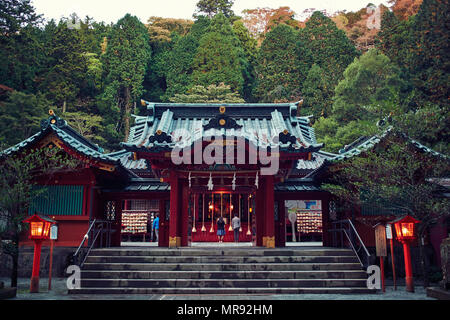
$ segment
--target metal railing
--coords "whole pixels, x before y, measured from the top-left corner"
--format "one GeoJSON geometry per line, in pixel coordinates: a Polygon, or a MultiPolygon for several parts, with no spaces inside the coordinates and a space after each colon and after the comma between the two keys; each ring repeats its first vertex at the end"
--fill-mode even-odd
{"type": "Polygon", "coordinates": [[[104,247],[110,247],[111,243],[111,221],[94,219],[91,223],[88,229],[76,251],[73,255],[72,259],[73,263],[81,267],[85,264],[86,259],[90,252],[93,247],[99,248],[104,247]],[[86,239],[88,242],[87,246],[85,246],[86,239]],[[106,233],[106,237],[104,236],[106,233]]]}
{"type": "Polygon", "coordinates": [[[333,227],[328,231],[332,233],[332,247],[349,247],[353,250],[357,257],[360,263],[363,268],[367,268],[370,263],[370,256],[371,256],[350,219],[346,219],[332,222],[333,227]]]}

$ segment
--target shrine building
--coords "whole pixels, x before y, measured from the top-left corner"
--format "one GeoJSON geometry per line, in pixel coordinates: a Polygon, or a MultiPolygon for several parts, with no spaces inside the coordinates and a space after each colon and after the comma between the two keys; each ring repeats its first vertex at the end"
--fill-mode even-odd
{"type": "MultiPolygon", "coordinates": [[[[339,155],[322,151],[323,144],[317,143],[314,131],[309,122],[309,117],[298,116],[298,103],[218,104],[191,104],[153,103],[142,101],[146,108],[146,116],[134,116],[134,123],[129,132],[127,141],[118,146],[119,151],[108,153],[82,136],[63,119],[51,112],[50,117],[41,121],[41,131],[1,153],[4,157],[29,148],[57,149],[80,161],[81,165],[74,171],[57,173],[47,177],[39,177],[35,182],[46,190],[30,204],[29,214],[41,213],[57,221],[59,228],[57,246],[77,247],[89,233],[89,242],[99,242],[101,246],[117,247],[126,242],[156,242],[152,228],[153,219],[159,216],[159,237],[156,245],[163,247],[185,247],[201,242],[218,242],[216,221],[221,216],[225,221],[225,243],[234,241],[230,221],[236,215],[241,219],[239,241],[258,247],[283,247],[290,242],[312,242],[324,246],[332,246],[332,223],[337,219],[336,204],[330,193],[320,189],[324,169],[332,163],[356,155],[380,141],[380,137],[367,138],[350,145],[339,155]]],[[[373,243],[373,230],[356,225],[362,239],[367,243],[373,243]]],[[[21,245],[32,245],[24,234],[21,245]]],[[[357,210],[356,215],[364,215],[364,210],[357,210]]]]}

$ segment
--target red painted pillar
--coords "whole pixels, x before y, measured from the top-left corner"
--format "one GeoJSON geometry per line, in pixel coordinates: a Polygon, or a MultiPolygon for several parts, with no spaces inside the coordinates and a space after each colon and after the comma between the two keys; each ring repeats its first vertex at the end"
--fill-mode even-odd
{"type": "Polygon", "coordinates": [[[169,247],[179,247],[181,244],[181,239],[178,228],[179,222],[179,212],[180,212],[179,208],[181,204],[180,201],[180,181],[175,171],[172,171],[170,175],[170,185],[171,189],[170,192],[170,208],[169,231],[169,247]]]}
{"type": "Polygon", "coordinates": [[[254,216],[256,219],[256,246],[265,246],[264,242],[266,238],[265,237],[265,203],[264,199],[265,195],[265,186],[264,181],[261,181],[258,188],[255,193],[255,209],[254,216]]]}
{"type": "Polygon", "coordinates": [[[264,178],[265,193],[264,197],[265,217],[264,221],[265,229],[265,235],[266,239],[263,241],[266,247],[271,248],[275,248],[275,227],[274,222],[275,224],[274,217],[274,175],[269,175],[264,178]]]}
{"type": "Polygon", "coordinates": [[[180,237],[181,235],[180,244],[182,246],[188,246],[188,230],[189,208],[189,191],[188,184],[186,183],[181,183],[181,200],[180,217],[178,224],[178,227],[180,231],[180,237]]]}
{"type": "Polygon", "coordinates": [[[39,292],[39,281],[40,261],[42,242],[42,240],[35,240],[34,253],[33,260],[32,277],[31,275],[30,291],[31,293],[35,293],[39,292]]]}
{"type": "Polygon", "coordinates": [[[405,274],[406,290],[409,292],[414,292],[413,277],[410,252],[410,247],[408,242],[403,242],[404,257],[405,267],[405,274]]]}

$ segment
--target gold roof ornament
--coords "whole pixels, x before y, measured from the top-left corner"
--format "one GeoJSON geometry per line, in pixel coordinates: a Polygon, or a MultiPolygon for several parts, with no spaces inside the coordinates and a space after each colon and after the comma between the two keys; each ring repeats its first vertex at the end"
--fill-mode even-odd
{"type": "Polygon", "coordinates": [[[226,110],[226,107],[224,106],[220,106],[219,108],[219,112],[222,114],[224,114],[226,110]]]}

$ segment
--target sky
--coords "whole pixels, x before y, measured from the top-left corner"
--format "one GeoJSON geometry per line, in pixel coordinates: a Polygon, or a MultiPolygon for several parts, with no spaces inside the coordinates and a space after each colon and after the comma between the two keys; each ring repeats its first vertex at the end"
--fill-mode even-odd
{"type": "MultiPolygon", "coordinates": [[[[53,18],[58,21],[62,17],[67,17],[74,12],[81,18],[85,18],[86,14],[98,22],[103,21],[107,23],[111,22],[115,22],[127,13],[137,16],[145,24],[150,16],[177,18],[192,19],[192,15],[195,11],[197,0],[84,0],[32,0],[32,3],[35,8],[37,13],[43,14],[45,19],[49,20],[53,18]]],[[[282,6],[289,6],[296,14],[301,14],[305,9],[314,8],[318,10],[326,9],[330,14],[339,10],[355,11],[365,7],[369,2],[378,5],[381,3],[387,5],[387,0],[382,1],[368,0],[255,0],[235,0],[232,10],[239,16],[244,9],[250,9],[267,7],[272,8],[278,8],[282,6]]]]}

